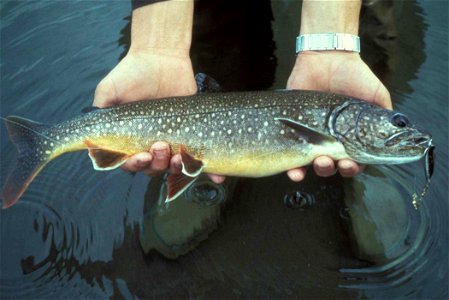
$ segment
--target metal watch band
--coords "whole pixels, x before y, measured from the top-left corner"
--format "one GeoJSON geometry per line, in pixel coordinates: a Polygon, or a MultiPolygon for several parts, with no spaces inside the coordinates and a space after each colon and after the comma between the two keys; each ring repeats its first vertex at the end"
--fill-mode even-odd
{"type": "Polygon", "coordinates": [[[299,35],[296,39],[296,54],[303,51],[318,51],[335,50],[350,51],[360,53],[360,38],[356,35],[341,33],[316,33],[314,34],[309,34],[299,35]]]}

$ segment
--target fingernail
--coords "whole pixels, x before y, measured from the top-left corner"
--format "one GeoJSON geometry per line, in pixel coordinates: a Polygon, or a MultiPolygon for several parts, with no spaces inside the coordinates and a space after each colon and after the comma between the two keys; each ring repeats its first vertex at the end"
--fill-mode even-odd
{"type": "Polygon", "coordinates": [[[167,151],[164,149],[154,149],[153,152],[155,158],[158,159],[165,159],[167,156],[167,151]]]}
{"type": "Polygon", "coordinates": [[[342,169],[351,169],[352,167],[352,163],[349,161],[344,160],[339,163],[339,168],[342,169]]]}

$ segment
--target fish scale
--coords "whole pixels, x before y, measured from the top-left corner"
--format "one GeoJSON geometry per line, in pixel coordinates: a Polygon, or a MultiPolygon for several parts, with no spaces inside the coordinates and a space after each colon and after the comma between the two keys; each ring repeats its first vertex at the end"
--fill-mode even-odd
{"type": "Polygon", "coordinates": [[[430,135],[420,131],[413,126],[402,128],[396,124],[398,113],[380,108],[359,100],[340,95],[311,91],[266,91],[262,92],[216,93],[134,102],[104,109],[94,109],[75,118],[55,125],[43,125],[18,117],[6,118],[9,135],[19,150],[18,164],[9,177],[3,191],[4,208],[16,202],[39,171],[51,160],[65,153],[87,149],[96,170],[109,170],[118,167],[134,154],[149,150],[155,141],[166,141],[170,146],[173,154],[181,153],[183,169],[182,174],[170,174],[168,182],[169,200],[173,200],[203,172],[225,175],[255,177],[266,176],[309,164],[319,155],[327,155],[334,159],[350,158],[362,163],[403,163],[420,159],[430,144],[430,135]]]}

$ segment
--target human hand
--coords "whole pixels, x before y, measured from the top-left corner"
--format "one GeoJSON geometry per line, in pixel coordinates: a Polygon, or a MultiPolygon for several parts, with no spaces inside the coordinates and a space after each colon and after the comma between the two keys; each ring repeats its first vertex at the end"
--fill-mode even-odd
{"type": "MultiPolygon", "coordinates": [[[[197,92],[191,62],[188,54],[175,53],[175,51],[158,51],[154,50],[148,51],[139,51],[131,50],[125,57],[98,85],[95,92],[94,106],[105,107],[140,100],[174,96],[191,95],[197,92]]],[[[171,159],[170,149],[167,143],[157,141],[148,152],[139,153],[131,157],[127,162],[122,165],[123,170],[131,172],[143,171],[148,175],[152,176],[169,168],[172,172],[179,171],[180,158],[177,154],[171,159]]]]}
{"type": "MultiPolygon", "coordinates": [[[[309,51],[300,53],[297,57],[296,62],[287,84],[287,89],[294,89],[317,90],[345,95],[361,99],[388,109],[392,108],[390,94],[386,88],[363,61],[357,53],[337,51],[328,51],[318,52],[309,51]]],[[[359,165],[350,159],[342,159],[335,163],[329,156],[320,156],[314,160],[313,167],[317,175],[325,177],[333,175],[338,170],[343,177],[351,177],[356,175],[363,170],[363,166],[359,165]]],[[[300,181],[306,176],[306,168],[298,168],[287,171],[287,175],[294,181],[300,181]]]]}

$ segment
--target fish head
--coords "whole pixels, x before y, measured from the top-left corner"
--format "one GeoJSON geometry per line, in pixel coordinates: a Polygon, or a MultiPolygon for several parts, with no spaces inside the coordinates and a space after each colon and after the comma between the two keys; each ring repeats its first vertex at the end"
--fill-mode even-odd
{"type": "Polygon", "coordinates": [[[384,109],[365,102],[355,101],[348,101],[334,109],[330,116],[328,126],[332,135],[344,145],[346,153],[354,160],[360,163],[369,164],[398,164],[410,162],[418,160],[423,157],[432,145],[432,140],[431,135],[418,127],[405,115],[399,112],[384,109]]]}

